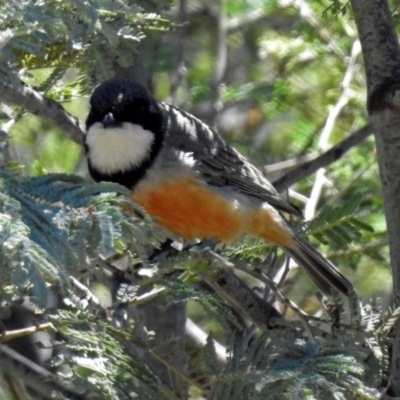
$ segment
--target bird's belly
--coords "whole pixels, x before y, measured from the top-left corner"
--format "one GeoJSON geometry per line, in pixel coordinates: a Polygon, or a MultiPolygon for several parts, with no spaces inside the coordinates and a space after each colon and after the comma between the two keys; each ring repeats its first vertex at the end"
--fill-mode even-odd
{"type": "Polygon", "coordinates": [[[131,196],[132,200],[143,206],[150,215],[158,218],[158,223],[165,228],[186,239],[205,238],[214,238],[225,241],[230,241],[244,232],[244,216],[239,210],[239,205],[219,195],[199,182],[192,176],[187,176],[182,178],[166,181],[156,186],[143,184],[138,187],[131,196]]]}
{"type": "Polygon", "coordinates": [[[190,175],[179,179],[169,180],[157,185],[142,184],[131,194],[131,199],[144,207],[151,216],[159,218],[157,223],[174,233],[186,239],[205,238],[213,238],[228,242],[244,234],[254,235],[281,245],[285,246],[290,238],[290,231],[283,225],[283,221],[277,219],[278,213],[270,207],[244,205],[236,199],[230,199],[220,194],[217,188],[207,187],[207,185],[197,181],[194,176],[190,175]]]}

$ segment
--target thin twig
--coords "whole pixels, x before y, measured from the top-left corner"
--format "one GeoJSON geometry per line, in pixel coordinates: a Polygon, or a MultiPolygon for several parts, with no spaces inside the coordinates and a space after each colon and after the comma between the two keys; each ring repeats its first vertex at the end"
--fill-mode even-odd
{"type": "Polygon", "coordinates": [[[326,256],[331,260],[335,259],[340,258],[346,258],[351,255],[358,254],[362,253],[363,255],[366,251],[375,250],[384,247],[388,246],[388,238],[386,237],[382,239],[371,243],[366,243],[358,245],[346,250],[342,250],[331,253],[326,256]]]}
{"type": "Polygon", "coordinates": [[[168,370],[173,372],[175,375],[179,376],[182,380],[186,381],[189,385],[199,391],[203,394],[207,394],[208,390],[188,375],[183,372],[182,371],[179,367],[177,367],[170,362],[160,354],[153,349],[152,348],[148,348],[147,350],[151,355],[165,366],[168,370]]]}
{"type": "Polygon", "coordinates": [[[310,336],[314,336],[313,332],[308,320],[309,316],[294,303],[293,301],[286,297],[273,280],[261,273],[257,271],[255,271],[253,267],[248,264],[244,264],[239,262],[235,264],[237,268],[241,270],[258,279],[264,283],[279,297],[282,302],[290,307],[299,317],[303,323],[303,326],[310,336]]]}
{"type": "Polygon", "coordinates": [[[0,334],[0,343],[3,342],[22,337],[41,331],[46,331],[50,330],[55,332],[57,331],[53,324],[51,323],[44,323],[42,324],[21,329],[17,329],[10,331],[5,331],[4,333],[0,334]]]}
{"type": "Polygon", "coordinates": [[[282,287],[287,276],[290,271],[290,260],[291,260],[289,256],[286,256],[285,262],[284,264],[284,268],[279,280],[279,282],[277,285],[278,289],[282,287]]]}
{"type": "MultiPolygon", "coordinates": [[[[336,121],[342,110],[348,102],[351,96],[350,87],[356,68],[356,59],[361,51],[361,47],[359,42],[357,39],[353,44],[349,61],[345,75],[342,82],[342,92],[336,103],[331,109],[329,113],[324,127],[321,133],[318,145],[318,148],[323,151],[327,151],[329,144],[329,139],[333,131],[336,121]]],[[[305,220],[310,220],[314,217],[316,208],[326,179],[324,169],[321,168],[317,171],[316,176],[309,200],[306,205],[304,213],[305,220]]]]}
{"type": "Polygon", "coordinates": [[[318,154],[307,154],[295,158],[282,161],[264,166],[263,170],[265,174],[270,174],[280,172],[287,170],[291,170],[305,164],[305,163],[313,161],[318,157],[318,154]]]}
{"type": "Polygon", "coordinates": [[[71,275],[69,278],[71,283],[78,289],[85,294],[85,298],[89,303],[93,304],[98,307],[103,308],[98,298],[91,292],[89,288],[88,288],[71,275]]]}
{"type": "MultiPolygon", "coordinates": [[[[133,305],[138,306],[136,305],[142,304],[151,300],[158,296],[158,295],[164,291],[166,291],[165,290],[164,286],[160,288],[155,288],[148,292],[140,296],[136,296],[132,299],[131,299],[126,303],[131,306],[133,305]]],[[[115,305],[114,303],[113,307],[114,309],[115,305]]],[[[124,304],[124,302],[121,303],[124,304]]]]}
{"type": "Polygon", "coordinates": [[[231,269],[220,266],[218,260],[221,259],[209,250],[210,267],[206,268],[202,268],[196,271],[207,284],[211,287],[234,308],[245,315],[250,320],[263,330],[267,331],[271,329],[270,322],[272,318],[279,320],[284,318],[271,304],[265,301],[251,290],[239,277],[235,275],[231,269]]]}

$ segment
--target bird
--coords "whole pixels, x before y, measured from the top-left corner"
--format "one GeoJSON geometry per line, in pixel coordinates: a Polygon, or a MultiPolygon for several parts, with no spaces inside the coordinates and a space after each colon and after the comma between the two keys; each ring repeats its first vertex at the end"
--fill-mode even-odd
{"type": "Polygon", "coordinates": [[[90,97],[90,107],[86,121],[86,131],[84,143],[90,176],[96,181],[110,181],[128,187],[130,199],[143,207],[163,228],[187,240],[202,239],[214,239],[227,243],[246,235],[257,237],[277,245],[289,254],[308,274],[320,290],[326,295],[332,297],[336,291],[350,298],[356,292],[353,285],[342,273],[291,226],[285,214],[301,216],[300,210],[279,194],[263,174],[243,155],[225,141],[219,133],[191,114],[177,107],[156,100],[144,86],[131,80],[112,77],[95,87],[90,97]]]}

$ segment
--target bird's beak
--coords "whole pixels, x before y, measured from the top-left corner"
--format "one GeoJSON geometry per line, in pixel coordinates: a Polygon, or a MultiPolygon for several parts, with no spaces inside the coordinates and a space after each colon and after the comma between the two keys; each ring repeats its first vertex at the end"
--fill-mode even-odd
{"type": "Polygon", "coordinates": [[[103,117],[102,122],[104,128],[106,128],[112,126],[116,124],[116,122],[114,118],[114,115],[110,112],[103,117]]]}

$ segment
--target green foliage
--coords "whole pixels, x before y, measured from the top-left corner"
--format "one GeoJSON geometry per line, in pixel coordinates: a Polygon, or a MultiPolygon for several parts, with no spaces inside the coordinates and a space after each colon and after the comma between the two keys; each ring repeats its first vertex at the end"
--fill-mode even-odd
{"type": "Polygon", "coordinates": [[[57,286],[61,293],[65,293],[67,275],[83,270],[96,263],[99,253],[108,252],[114,248],[114,242],[131,227],[118,206],[105,206],[101,197],[96,201],[97,212],[90,212],[87,208],[93,201],[94,196],[105,191],[114,192],[118,190],[122,192],[127,190],[117,185],[87,185],[82,178],[70,175],[54,174],[28,180],[15,171],[6,169],[1,171],[1,239],[1,272],[2,286],[11,285],[9,293],[21,295],[32,291],[34,298],[40,306],[46,305],[48,288],[46,284],[57,286]],[[109,210],[107,215],[99,211],[109,210]]]}
{"type": "Polygon", "coordinates": [[[86,310],[76,306],[72,311],[61,311],[57,316],[50,316],[50,320],[65,335],[74,339],[64,344],[62,354],[52,360],[52,367],[68,366],[74,385],[80,390],[90,392],[90,399],[131,399],[134,393],[139,394],[141,390],[138,385],[138,381],[143,381],[157,393],[162,393],[162,384],[138,357],[132,358],[132,351],[125,346],[125,341],[146,350],[146,343],[131,335],[123,334],[110,323],[99,308],[95,314],[90,313],[86,310]],[[88,330],[93,333],[89,337],[88,330]]]}
{"type": "MultiPolygon", "coordinates": [[[[142,13],[142,8],[127,1],[104,1],[100,2],[78,1],[66,1],[47,3],[24,1],[20,2],[6,1],[0,8],[0,28],[2,32],[0,38],[0,69],[4,78],[16,81],[19,68],[31,69],[47,67],[55,67],[55,69],[41,86],[42,91],[46,91],[61,79],[68,67],[75,67],[86,76],[96,76],[99,81],[111,75],[115,65],[126,67],[133,63],[133,55],[138,42],[144,37],[144,30],[166,30],[172,27],[170,23],[156,14],[142,13]],[[104,51],[109,52],[110,58],[104,58],[104,51]]],[[[88,91],[88,80],[81,81],[88,91]]],[[[160,3],[160,10],[164,6],[160,3]]]]}
{"type": "Polygon", "coordinates": [[[376,390],[371,390],[365,383],[365,371],[363,365],[368,356],[368,352],[361,349],[357,350],[347,347],[337,347],[323,346],[319,340],[313,339],[286,337],[278,333],[270,336],[262,336],[254,340],[249,344],[244,341],[238,341],[233,344],[229,360],[223,371],[215,375],[215,381],[209,399],[241,399],[245,398],[258,399],[327,399],[348,398],[351,392],[355,395],[364,393],[365,398],[377,399],[379,395],[376,390]]]}
{"type": "MultiPolygon", "coordinates": [[[[147,219],[139,220],[120,210],[122,204],[127,208],[130,204],[111,195],[98,194],[107,191],[127,192],[125,188],[108,184],[87,185],[81,178],[72,175],[54,174],[27,179],[10,169],[2,172],[2,219],[9,218],[9,222],[3,225],[0,256],[2,268],[2,302],[9,305],[13,297],[27,294],[40,305],[44,305],[49,287],[61,292],[69,305],[67,310],[60,310],[49,318],[57,329],[70,339],[62,345],[63,351],[52,362],[54,366],[68,365],[76,388],[90,392],[93,399],[129,399],[128,393],[140,393],[139,380],[157,393],[169,392],[152,372],[129,349],[133,344],[147,351],[157,352],[156,348],[152,349],[151,341],[143,341],[114,326],[119,321],[117,312],[111,318],[98,303],[82,302],[72,293],[76,291],[68,276],[85,273],[90,282],[96,279],[100,254],[109,254],[118,240],[123,242],[121,257],[135,250],[145,258],[145,252],[142,246],[146,240],[154,242],[154,235],[147,219]]],[[[313,392],[316,397],[335,398],[334,393],[362,392],[371,399],[377,398],[376,393],[365,385],[366,370],[364,363],[372,354],[361,345],[366,339],[360,341],[359,334],[353,336],[340,329],[331,339],[324,337],[324,347],[320,341],[303,336],[304,330],[288,331],[283,335],[277,330],[266,335],[232,338],[229,327],[240,324],[230,310],[214,295],[192,287],[193,281],[187,273],[195,273],[197,268],[204,268],[204,254],[208,263],[231,263],[232,259],[221,253],[209,252],[207,244],[205,248],[180,254],[161,263],[162,255],[147,264],[153,272],[171,265],[176,269],[188,272],[177,279],[162,280],[157,284],[165,289],[159,300],[171,302],[195,299],[219,324],[220,336],[226,343],[230,352],[225,367],[218,363],[211,336],[200,352],[193,353],[193,369],[210,381],[210,390],[197,383],[192,384],[208,393],[208,399],[238,398],[266,399],[285,398],[308,398],[313,392]]],[[[365,321],[365,333],[371,336],[369,343],[374,344],[375,357],[382,359],[381,344],[389,322],[380,322],[374,310],[365,321]]],[[[143,210],[131,205],[130,209],[142,214],[143,210]]],[[[120,300],[131,302],[136,298],[131,296],[120,300]]],[[[131,283],[141,285],[140,280],[131,283]]]]}
{"type": "MultiPolygon", "coordinates": [[[[73,310],[58,310],[50,319],[59,330],[75,340],[66,344],[61,356],[53,360],[54,366],[69,365],[77,388],[90,391],[93,399],[117,399],[132,398],[128,393],[137,392],[134,376],[144,380],[156,390],[160,385],[155,376],[138,360],[134,362],[126,355],[123,345],[114,337],[123,334],[116,331],[101,308],[94,306],[86,309],[73,293],[70,276],[86,273],[91,280],[95,279],[96,270],[102,254],[108,254],[116,248],[115,243],[137,232],[136,238],[141,239],[137,252],[143,252],[145,228],[150,222],[141,209],[124,201],[120,202],[113,192],[126,193],[126,188],[113,184],[101,184],[89,185],[80,177],[62,174],[46,175],[28,180],[13,170],[3,169],[0,175],[1,197],[0,219],[1,223],[0,238],[1,314],[6,315],[7,308],[21,297],[26,295],[41,308],[45,307],[50,289],[61,295],[73,310]],[[145,217],[141,221],[133,217],[132,211],[140,212],[145,217]],[[96,329],[96,336],[87,335],[96,329]],[[122,203],[128,212],[121,211],[122,203]],[[129,385],[125,377],[130,377],[129,385]]],[[[125,246],[120,252],[121,257],[133,251],[134,246],[129,248],[125,246]]]]}

